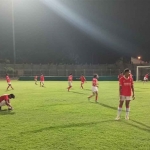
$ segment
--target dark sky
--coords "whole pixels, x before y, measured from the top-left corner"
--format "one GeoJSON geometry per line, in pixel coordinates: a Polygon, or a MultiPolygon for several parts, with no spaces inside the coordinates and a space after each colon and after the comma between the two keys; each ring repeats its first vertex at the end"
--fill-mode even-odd
{"type": "MultiPolygon", "coordinates": [[[[143,60],[148,61],[150,60],[150,8],[150,0],[14,0],[15,35],[16,51],[16,59],[17,63],[69,63],[91,63],[95,64],[102,63],[114,63],[121,57],[128,58],[132,56],[136,57],[141,54],[143,60]]],[[[11,0],[0,0],[0,59],[8,59],[13,61],[12,21],[12,5],[11,0]]]]}

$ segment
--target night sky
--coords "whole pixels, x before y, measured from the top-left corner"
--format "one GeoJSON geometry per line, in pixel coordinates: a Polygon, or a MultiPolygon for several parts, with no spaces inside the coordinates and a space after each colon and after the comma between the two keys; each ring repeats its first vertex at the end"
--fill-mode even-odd
{"type": "MultiPolygon", "coordinates": [[[[144,61],[150,61],[150,1],[148,0],[52,0],[14,0],[15,35],[16,43],[16,63],[64,63],[89,64],[114,63],[121,57],[127,58],[141,56],[144,61]]],[[[12,63],[14,59],[13,53],[12,18],[12,5],[11,0],[0,0],[0,59],[9,59],[12,63]]]]}

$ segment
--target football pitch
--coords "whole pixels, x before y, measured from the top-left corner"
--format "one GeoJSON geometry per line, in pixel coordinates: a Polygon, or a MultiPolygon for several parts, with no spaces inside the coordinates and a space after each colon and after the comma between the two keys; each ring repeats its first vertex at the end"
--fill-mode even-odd
{"type": "Polygon", "coordinates": [[[15,90],[5,91],[7,86],[6,81],[1,81],[0,88],[0,94],[10,93],[14,93],[16,97],[11,103],[13,107],[14,111],[6,111],[7,107],[3,107],[3,111],[0,111],[0,150],[77,150],[146,150],[150,150],[150,83],[144,84],[141,82],[134,82],[136,100],[131,101],[130,109],[131,107],[130,120],[125,120],[125,106],[123,109],[120,121],[115,121],[119,99],[118,82],[111,82],[99,81],[99,96],[98,103],[94,103],[94,98],[88,101],[87,97],[91,94],[91,83],[90,81],[84,84],[84,90],[80,89],[80,82],[73,82],[73,87],[70,92],[67,92],[67,82],[53,82],[45,81],[45,88],[39,86],[30,81],[12,81],[12,84],[15,90]]]}

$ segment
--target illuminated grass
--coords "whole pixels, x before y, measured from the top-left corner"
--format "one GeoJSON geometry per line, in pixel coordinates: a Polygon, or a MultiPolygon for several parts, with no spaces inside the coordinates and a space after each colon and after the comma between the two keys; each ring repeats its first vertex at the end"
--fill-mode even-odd
{"type": "MultiPolygon", "coordinates": [[[[80,89],[80,82],[73,82],[73,89],[69,92],[67,92],[67,82],[45,82],[46,88],[44,88],[34,85],[34,82],[12,81],[15,90],[6,93],[13,93],[16,95],[16,99],[11,101],[14,108],[13,112],[3,111],[0,112],[0,123],[1,127],[0,138],[0,150],[56,150],[60,149],[67,150],[77,150],[81,149],[90,150],[120,150],[131,149],[148,150],[150,147],[150,100],[150,83],[144,85],[141,83],[135,83],[135,92],[136,100],[131,102],[130,120],[128,121],[124,120],[125,112],[122,112],[122,117],[120,121],[114,121],[117,112],[118,100],[118,82],[99,82],[99,103],[95,104],[92,98],[89,103],[87,98],[91,93],[91,82],[84,84],[85,90],[80,89]]],[[[6,82],[1,81],[0,88],[0,95],[4,94],[7,85],[6,82]]],[[[6,110],[6,107],[2,108],[6,110]]]]}

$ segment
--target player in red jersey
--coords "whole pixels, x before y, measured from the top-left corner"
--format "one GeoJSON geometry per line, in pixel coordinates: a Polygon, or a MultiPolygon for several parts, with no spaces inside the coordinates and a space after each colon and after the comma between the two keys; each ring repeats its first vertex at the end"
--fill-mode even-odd
{"type": "Polygon", "coordinates": [[[34,77],[35,83],[37,86],[37,80],[38,76],[36,76],[34,77]]]}
{"type": "Polygon", "coordinates": [[[13,89],[14,89],[11,84],[11,81],[7,73],[6,76],[6,80],[8,84],[7,91],[9,88],[10,86],[12,90],[13,89]]]}
{"type": "Polygon", "coordinates": [[[86,79],[83,74],[82,74],[79,79],[81,80],[81,87],[83,90],[83,84],[85,83],[86,79]]]}
{"type": "Polygon", "coordinates": [[[95,74],[92,80],[92,92],[93,94],[88,97],[88,99],[89,101],[91,97],[92,98],[94,95],[95,97],[95,102],[97,102],[98,98],[98,76],[99,75],[95,74]]]}
{"type": "Polygon", "coordinates": [[[68,85],[69,85],[67,89],[68,89],[68,93],[69,91],[72,87],[73,75],[71,73],[68,77],[68,85]]]}
{"type": "Polygon", "coordinates": [[[40,79],[40,87],[44,87],[44,76],[45,75],[41,74],[40,79]]]}
{"type": "Polygon", "coordinates": [[[149,73],[147,73],[144,77],[143,83],[147,82],[148,81],[149,73]]]}
{"type": "Polygon", "coordinates": [[[15,98],[15,96],[16,95],[12,94],[7,95],[9,94],[5,94],[1,96],[0,97],[0,111],[3,105],[4,106],[8,106],[8,110],[12,110],[12,105],[11,107],[10,99],[15,98]]]}
{"type": "Polygon", "coordinates": [[[123,78],[123,73],[122,72],[118,75],[118,79],[119,81],[122,76],[123,78]]]}
{"type": "Polygon", "coordinates": [[[133,80],[130,76],[130,72],[129,69],[125,69],[124,72],[124,76],[120,79],[119,83],[120,81],[120,101],[118,109],[118,113],[116,119],[116,120],[120,120],[120,114],[121,116],[122,107],[125,100],[126,106],[126,114],[125,119],[128,120],[129,120],[129,113],[130,109],[129,105],[131,100],[133,99],[131,98],[135,99],[134,95],[134,91],[133,80]]]}

